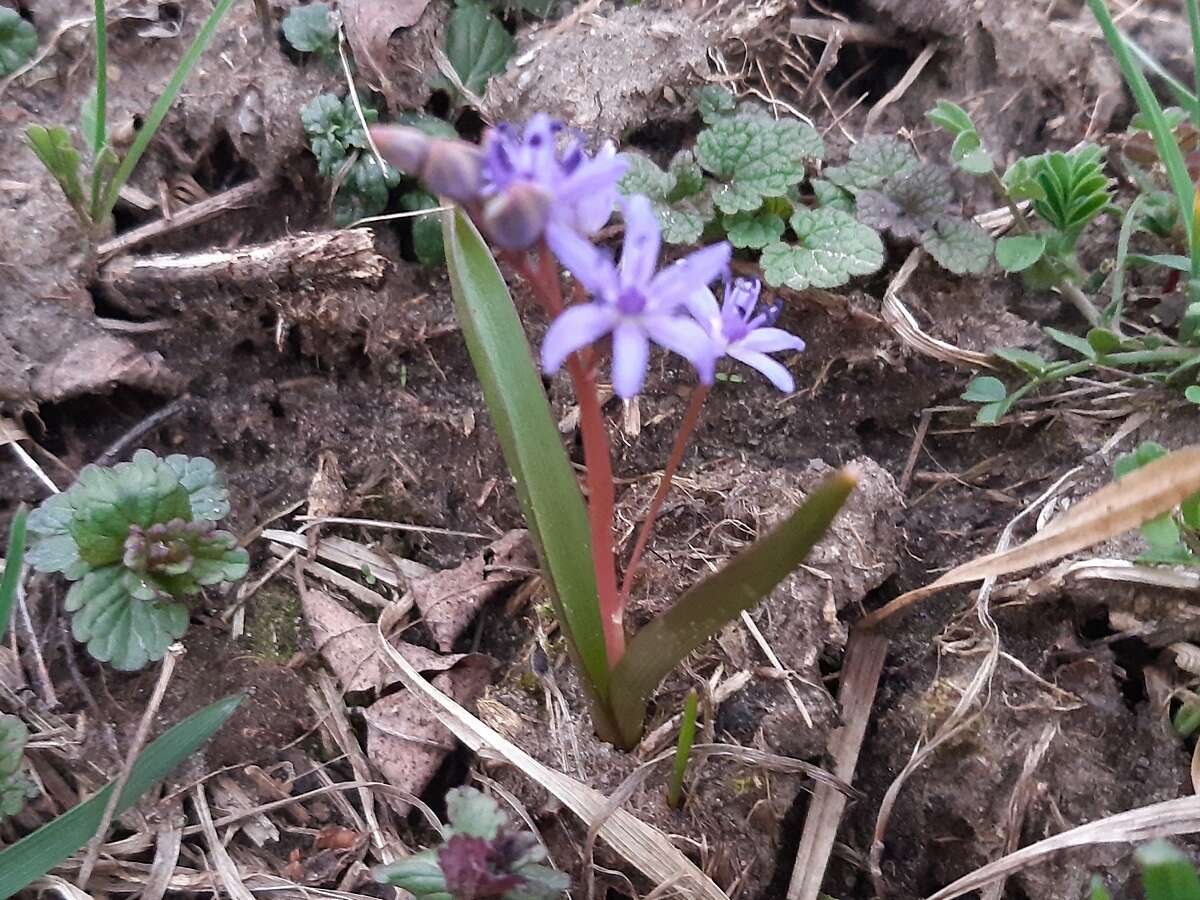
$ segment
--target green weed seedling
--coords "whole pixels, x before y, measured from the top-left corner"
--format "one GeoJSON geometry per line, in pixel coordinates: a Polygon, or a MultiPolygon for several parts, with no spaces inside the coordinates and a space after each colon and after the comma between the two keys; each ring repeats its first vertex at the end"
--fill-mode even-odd
{"type": "MultiPolygon", "coordinates": [[[[379,160],[370,151],[370,146],[351,97],[340,99],[332,94],[320,94],[301,110],[301,121],[310,142],[310,148],[317,161],[318,172],[332,183],[334,192],[333,204],[335,221],[340,225],[347,225],[359,219],[381,213],[388,205],[390,191],[400,183],[400,174],[386,162],[381,169],[379,160]]],[[[362,104],[363,117],[369,125],[378,120],[378,112],[371,106],[362,104]]]]}
{"type": "Polygon", "coordinates": [[[111,467],[87,466],[68,490],[47,499],[27,519],[32,539],[27,558],[30,565],[41,572],[59,572],[72,583],[66,599],[75,638],[85,643],[91,656],[124,671],[137,670],[164,656],[171,643],[183,635],[188,625],[188,608],[182,600],[206,587],[242,579],[248,569],[248,555],[231,533],[217,529],[217,523],[229,513],[228,494],[211,460],[174,454],[163,459],[148,450],[138,450],[131,461],[111,467]]]}
{"type": "Polygon", "coordinates": [[[0,821],[20,813],[28,800],[37,796],[37,788],[24,770],[23,752],[28,739],[28,729],[18,717],[0,714],[0,821]]]}
{"type": "Polygon", "coordinates": [[[643,194],[651,199],[667,242],[685,245],[724,236],[738,249],[757,252],[766,283],[796,289],[838,287],[854,277],[878,272],[885,260],[881,232],[921,243],[942,266],[955,273],[982,272],[991,257],[992,241],[983,229],[951,212],[953,193],[946,171],[920,162],[908,146],[890,137],[868,137],[854,147],[845,165],[826,167],[820,177],[808,178],[810,167],[825,156],[821,136],[807,123],[793,119],[777,119],[754,103],[739,103],[726,89],[710,85],[701,89],[696,98],[704,124],[693,150],[680,151],[664,170],[643,154],[629,153],[630,166],[619,187],[624,195],[643,194]]]}
{"type": "Polygon", "coordinates": [[[446,26],[444,50],[454,72],[454,78],[448,77],[448,73],[435,76],[432,82],[433,87],[445,91],[457,106],[473,98],[482,97],[491,78],[503,72],[516,50],[515,40],[487,4],[477,0],[458,0],[446,26]]]}
{"type": "Polygon", "coordinates": [[[37,34],[32,24],[24,19],[18,12],[7,7],[0,7],[0,77],[6,77],[25,65],[35,54],[37,47],[37,34]]]}
{"type": "Polygon", "coordinates": [[[493,799],[474,789],[456,788],[449,791],[446,799],[449,824],[442,829],[443,844],[377,869],[374,875],[379,882],[400,887],[420,900],[553,900],[562,896],[570,884],[566,876],[542,864],[547,854],[533,834],[512,827],[507,816],[493,799]]]}
{"type": "MultiPolygon", "coordinates": [[[[58,184],[90,238],[97,239],[106,226],[119,194],[160,126],[199,57],[211,41],[220,22],[235,0],[218,0],[177,66],[163,92],[150,110],[127,152],[122,158],[111,144],[107,123],[107,20],[104,0],[95,0],[95,28],[96,82],[94,91],[81,107],[79,129],[85,150],[81,154],[70,131],[62,125],[31,124],[26,130],[26,142],[58,184]],[[91,171],[84,171],[84,153],[91,171]]],[[[4,46],[4,28],[0,20],[0,46],[4,46]]],[[[0,61],[5,53],[0,49],[0,61]]]]}
{"type": "Polygon", "coordinates": [[[293,7],[284,18],[282,25],[282,33],[288,44],[298,52],[312,54],[331,66],[336,66],[338,57],[338,19],[329,5],[320,2],[293,7]]]}

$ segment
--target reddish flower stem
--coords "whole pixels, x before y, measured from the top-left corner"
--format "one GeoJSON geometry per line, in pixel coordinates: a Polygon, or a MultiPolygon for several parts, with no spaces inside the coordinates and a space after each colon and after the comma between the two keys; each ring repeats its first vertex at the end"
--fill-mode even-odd
{"type": "Polygon", "coordinates": [[[698,422],[701,410],[709,392],[709,387],[701,384],[693,389],[689,403],[675,440],[670,457],[642,524],[622,581],[619,600],[622,610],[627,604],[635,575],[653,530],[655,522],[671,486],[674,475],[681,463],[688,442],[698,422]]]}
{"type": "MultiPolygon", "coordinates": [[[[611,669],[624,654],[625,640],[623,620],[624,606],[617,588],[613,526],[615,495],[610,446],[592,370],[590,351],[582,351],[569,356],[566,363],[580,408],[580,426],[586,467],[587,503],[593,560],[607,657],[611,669]]],[[[543,243],[538,250],[539,265],[535,272],[527,256],[513,258],[517,271],[530,283],[535,295],[552,319],[564,310],[561,286],[552,255],[543,243]]]]}

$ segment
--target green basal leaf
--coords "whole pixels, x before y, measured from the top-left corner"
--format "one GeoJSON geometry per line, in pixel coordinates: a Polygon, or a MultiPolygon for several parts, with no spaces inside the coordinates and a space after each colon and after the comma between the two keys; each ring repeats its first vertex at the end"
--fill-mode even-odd
{"type": "Polygon", "coordinates": [[[1004,236],[996,242],[995,254],[997,262],[1006,272],[1013,273],[1021,272],[1029,268],[1042,257],[1046,249],[1046,241],[1044,236],[1036,234],[1004,236]]]}
{"type": "Polygon", "coordinates": [[[1141,871],[1146,900],[1200,900],[1200,882],[1194,866],[1186,855],[1166,842],[1159,840],[1138,849],[1136,855],[1141,871]]]}
{"type": "Polygon", "coordinates": [[[447,793],[446,798],[447,818],[455,833],[471,835],[489,840],[494,839],[500,831],[508,822],[508,816],[501,809],[494,799],[480,791],[472,789],[454,788],[447,793]]]}
{"type": "Polygon", "coordinates": [[[37,34],[34,26],[13,9],[6,7],[0,7],[0,77],[8,76],[27,63],[34,55],[37,49],[37,34]]]}
{"type": "MultiPolygon", "coordinates": [[[[445,264],[445,256],[440,216],[436,214],[412,217],[412,237],[414,254],[423,265],[433,268],[440,267],[445,264]]],[[[416,190],[403,194],[400,198],[400,206],[407,211],[432,210],[439,206],[437,199],[424,191],[416,190]]]]}
{"type": "Polygon", "coordinates": [[[992,257],[994,243],[987,231],[973,221],[943,215],[934,222],[933,227],[921,234],[920,243],[942,267],[956,274],[977,274],[986,270],[992,257]]]}
{"type": "Polygon", "coordinates": [[[28,738],[28,731],[21,719],[10,715],[0,715],[0,820],[20,813],[27,801],[38,795],[37,787],[24,771],[23,754],[28,738]]]}
{"type": "Polygon", "coordinates": [[[934,124],[956,137],[964,133],[974,133],[976,129],[968,113],[960,106],[950,101],[942,99],[937,102],[934,108],[925,113],[926,117],[934,124]]]}
{"type": "Polygon", "coordinates": [[[825,179],[855,195],[861,190],[877,190],[889,179],[903,173],[917,164],[918,160],[913,150],[908,144],[889,136],[875,135],[865,138],[850,149],[847,162],[840,166],[825,167],[822,174],[825,179]]]}
{"type": "Polygon", "coordinates": [[[723,224],[730,242],[734,247],[760,249],[771,243],[778,241],[783,234],[786,226],[783,219],[773,213],[759,211],[754,213],[742,213],[723,219],[723,224]]]}
{"type": "Polygon", "coordinates": [[[136,671],[164,657],[167,649],[186,632],[188,621],[187,606],[174,602],[156,602],[154,589],[143,579],[118,564],[91,571],[71,587],[66,599],[66,610],[73,613],[71,629],[76,640],[87,645],[88,653],[100,662],[107,662],[120,671],[136,671]]]}
{"type": "Polygon", "coordinates": [[[1001,380],[992,376],[976,376],[969,383],[961,398],[969,402],[988,403],[1004,400],[1007,395],[1007,388],[1001,380]]]}
{"type": "Polygon", "coordinates": [[[1044,331],[1056,342],[1078,353],[1091,360],[1097,359],[1098,355],[1095,349],[1087,339],[1050,327],[1045,327],[1044,331]]]}
{"type": "Polygon", "coordinates": [[[725,183],[714,194],[715,205],[724,213],[752,212],[760,207],[764,198],[782,196],[805,177],[805,161],[823,156],[823,145],[815,129],[800,121],[737,116],[718,120],[698,135],[695,152],[696,160],[702,168],[725,183]]]}
{"type": "Polygon", "coordinates": [[[1050,363],[1038,354],[1021,348],[1003,348],[995,351],[993,355],[1011,364],[1032,378],[1040,378],[1045,375],[1050,363]]]}
{"type": "Polygon", "coordinates": [[[446,882],[437,858],[437,850],[431,849],[407,857],[394,863],[377,867],[373,874],[377,881],[397,887],[409,893],[419,900],[456,900],[446,889],[446,882]]]}
{"type": "Polygon", "coordinates": [[[509,468],[515,480],[518,499],[535,544],[559,620],[589,685],[602,705],[609,697],[609,676],[586,511],[575,475],[565,452],[522,326],[497,265],[474,225],[460,211],[445,212],[442,224],[451,284],[459,321],[509,468]]]}
{"type": "Polygon", "coordinates": [[[66,129],[60,126],[47,127],[40,125],[31,125],[26,130],[26,139],[31,149],[57,182],[70,204],[79,212],[84,209],[84,194],[79,175],[81,158],[66,129]]]}
{"type": "Polygon", "coordinates": [[[627,748],[635,745],[641,736],[647,699],[663,678],[691,653],[733,620],[765,599],[780,582],[796,569],[828,529],[855,486],[858,477],[844,469],[825,480],[811,492],[803,504],[775,528],[728,562],[721,570],[689,588],[670,609],[640,630],[628,643],[626,652],[612,672],[611,700],[621,738],[627,748]]]}
{"type": "Polygon", "coordinates": [[[858,220],[876,229],[889,231],[898,237],[915,240],[946,216],[947,207],[953,199],[953,192],[948,173],[941,167],[924,163],[918,163],[887,179],[878,190],[867,189],[858,191],[856,198],[858,220]]]}
{"type": "Polygon", "coordinates": [[[850,214],[855,213],[855,203],[853,195],[848,191],[830,181],[820,178],[815,178],[810,181],[818,206],[825,208],[832,208],[850,214]]]}
{"type": "Polygon", "coordinates": [[[324,3],[317,2],[293,7],[284,18],[282,25],[282,32],[286,41],[297,51],[332,56],[336,53],[337,37],[337,23],[329,6],[324,3]]]}
{"type": "MultiPolygon", "coordinates": [[[[498,18],[483,3],[467,0],[456,7],[451,14],[446,30],[446,54],[464,87],[477,96],[482,96],[490,78],[503,72],[516,49],[515,41],[498,18]]],[[[444,85],[452,94],[454,90],[448,85],[444,85]]]]}
{"type": "Polygon", "coordinates": [[[669,204],[653,202],[652,205],[662,229],[662,239],[669,244],[694,244],[699,242],[705,227],[716,215],[710,198],[706,194],[669,204]]]}
{"type": "Polygon", "coordinates": [[[18,587],[24,557],[28,510],[22,503],[17,509],[11,521],[3,575],[0,579],[0,643],[4,639],[11,617],[14,602],[18,587]]]}
{"type": "Polygon", "coordinates": [[[627,151],[621,155],[628,163],[628,167],[618,183],[618,190],[624,197],[642,193],[653,201],[666,201],[676,185],[677,177],[674,173],[664,171],[650,158],[638,152],[627,151]]]}
{"type": "MultiPolygon", "coordinates": [[[[84,846],[96,833],[101,824],[113,786],[111,784],[90,798],[26,837],[0,851],[0,900],[13,896],[66,860],[84,846]]],[[[237,696],[224,699],[196,713],[167,731],[148,746],[137,758],[115,808],[115,817],[121,816],[152,786],[161,780],[195,751],[233,714],[243,698],[237,696]]]]}
{"type": "Polygon", "coordinates": [[[873,273],[883,265],[884,257],[882,241],[876,232],[847,214],[831,208],[819,208],[815,210],[798,209],[789,221],[799,241],[798,247],[780,242],[767,245],[763,250],[760,262],[766,281],[773,286],[785,285],[799,291],[809,287],[832,288],[847,283],[851,277],[873,273]]]}

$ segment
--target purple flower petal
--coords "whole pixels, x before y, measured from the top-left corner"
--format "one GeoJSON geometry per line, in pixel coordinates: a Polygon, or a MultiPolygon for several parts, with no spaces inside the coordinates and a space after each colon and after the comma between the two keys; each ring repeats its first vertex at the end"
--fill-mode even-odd
{"type": "Polygon", "coordinates": [[[612,372],[612,380],[615,393],[623,399],[630,399],[639,392],[644,382],[649,354],[649,341],[645,333],[633,322],[620,322],[613,331],[612,372]]]}
{"type": "Polygon", "coordinates": [[[715,281],[727,271],[732,251],[731,245],[726,241],[695,251],[674,264],[658,272],[650,282],[646,293],[662,303],[665,308],[677,307],[685,304],[694,291],[715,281]]]}
{"type": "Polygon", "coordinates": [[[698,323],[684,316],[655,315],[643,317],[642,323],[646,333],[655,343],[684,357],[697,369],[702,383],[713,384],[716,357],[710,336],[698,323]]]}
{"type": "Polygon", "coordinates": [[[729,356],[742,362],[758,371],[770,380],[775,387],[786,393],[792,393],[795,389],[794,379],[784,366],[762,353],[738,348],[731,348],[728,352],[729,356]]]}
{"type": "Polygon", "coordinates": [[[720,308],[712,291],[706,286],[691,293],[685,302],[686,307],[692,315],[707,327],[713,321],[720,318],[720,308]]]}
{"type": "Polygon", "coordinates": [[[648,198],[643,195],[633,195],[624,205],[625,233],[620,265],[621,283],[623,287],[646,285],[654,275],[657,268],[661,242],[661,232],[659,223],[648,198]]]}
{"type": "Polygon", "coordinates": [[[736,344],[739,348],[764,353],[768,353],[789,350],[802,350],[806,347],[803,340],[782,329],[771,327],[762,327],[752,331],[736,344]]]}
{"type": "Polygon", "coordinates": [[[611,259],[602,251],[577,234],[573,229],[552,222],[547,228],[545,235],[547,243],[559,262],[579,280],[590,294],[602,300],[613,300],[619,291],[619,281],[616,268],[611,259]]]}
{"type": "Polygon", "coordinates": [[[553,322],[544,337],[541,350],[542,366],[547,373],[556,373],[570,354],[593,343],[613,329],[615,322],[615,317],[611,308],[599,303],[586,303],[567,308],[553,322]]]}
{"type": "Polygon", "coordinates": [[[615,150],[611,144],[601,150],[594,159],[583,161],[563,182],[558,193],[562,202],[558,208],[572,211],[574,220],[571,224],[583,234],[593,234],[609,222],[618,197],[616,184],[628,166],[627,161],[615,155],[615,150]]]}

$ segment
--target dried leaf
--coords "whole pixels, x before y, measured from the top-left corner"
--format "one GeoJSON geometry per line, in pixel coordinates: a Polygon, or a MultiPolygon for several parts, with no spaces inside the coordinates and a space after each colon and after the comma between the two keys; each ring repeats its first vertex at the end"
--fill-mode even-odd
{"type": "Polygon", "coordinates": [[[305,619],[312,633],[314,643],[344,691],[350,692],[377,689],[382,686],[386,668],[379,650],[375,627],[344,607],[323,591],[310,587],[302,592],[302,606],[305,619]]]}
{"type": "Polygon", "coordinates": [[[930,584],[908,592],[868,615],[861,622],[861,627],[873,627],[919,600],[952,586],[1010,573],[1055,560],[1133,529],[1174,508],[1200,490],[1200,445],[1178,450],[1150,463],[1092,494],[1026,542],[1011,550],[986,555],[954,568],[930,584]]]}
{"type": "Polygon", "coordinates": [[[385,90],[385,95],[391,96],[392,68],[389,47],[390,38],[398,29],[414,26],[422,17],[431,0],[345,0],[340,4],[347,38],[357,62],[368,70],[385,90]]]}
{"type": "Polygon", "coordinates": [[[483,549],[481,553],[454,569],[434,573],[411,584],[411,594],[440,650],[449,651],[458,637],[474,618],[481,606],[506,587],[527,577],[527,573],[536,567],[534,552],[526,530],[512,530],[483,549]]]}

